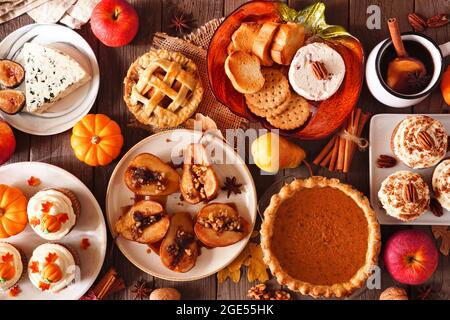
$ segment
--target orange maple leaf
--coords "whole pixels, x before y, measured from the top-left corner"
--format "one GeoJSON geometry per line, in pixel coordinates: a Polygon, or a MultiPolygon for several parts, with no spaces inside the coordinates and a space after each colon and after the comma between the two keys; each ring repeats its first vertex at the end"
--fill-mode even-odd
{"type": "Polygon", "coordinates": [[[33,176],[31,176],[27,181],[28,185],[33,187],[37,186],[41,184],[41,180],[40,179],[33,176]]]}
{"type": "Polygon", "coordinates": [[[69,219],[67,214],[65,213],[58,213],[56,216],[56,217],[61,224],[65,223],[68,219],[69,219]]]}
{"type": "Polygon", "coordinates": [[[9,295],[10,297],[14,297],[18,296],[21,291],[20,287],[17,285],[15,286],[9,290],[9,295]]]}
{"type": "Polygon", "coordinates": [[[49,264],[53,263],[58,259],[58,255],[56,253],[52,253],[50,252],[45,259],[47,264],[49,264]]]}
{"type": "Polygon", "coordinates": [[[50,286],[50,285],[51,284],[47,283],[40,281],[39,283],[39,287],[42,291],[49,290],[50,286]]]}
{"type": "Polygon", "coordinates": [[[44,213],[49,213],[49,212],[53,205],[53,203],[49,201],[45,201],[47,202],[41,203],[41,204],[42,209],[40,210],[44,213]]]}
{"type": "Polygon", "coordinates": [[[12,254],[8,252],[9,253],[7,253],[4,255],[2,257],[3,262],[8,263],[8,262],[12,262],[14,257],[13,256],[12,254]]]}
{"type": "Polygon", "coordinates": [[[30,224],[34,227],[35,227],[40,224],[40,219],[39,219],[36,217],[32,217],[29,222],[30,222],[30,224]]]}
{"type": "Polygon", "coordinates": [[[32,273],[39,273],[39,265],[38,261],[32,261],[29,266],[29,270],[30,269],[32,273]]]}
{"type": "Polygon", "coordinates": [[[90,246],[90,242],[88,238],[83,238],[81,241],[81,242],[80,246],[82,250],[87,250],[90,246]]]}

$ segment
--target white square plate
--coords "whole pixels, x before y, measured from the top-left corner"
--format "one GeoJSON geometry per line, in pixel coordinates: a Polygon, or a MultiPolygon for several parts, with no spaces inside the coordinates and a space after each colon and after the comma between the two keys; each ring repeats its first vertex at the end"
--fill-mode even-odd
{"type": "MultiPolygon", "coordinates": [[[[379,202],[377,194],[384,179],[391,174],[397,171],[404,170],[412,171],[421,174],[430,187],[432,192],[431,183],[432,174],[435,167],[424,169],[411,169],[399,161],[393,168],[377,168],[376,161],[379,155],[393,155],[390,146],[390,140],[392,132],[397,124],[410,114],[379,114],[372,117],[370,125],[370,140],[369,157],[370,179],[370,197],[372,206],[377,214],[378,220],[380,224],[387,224],[434,225],[450,225],[450,212],[444,209],[444,215],[440,217],[436,217],[429,211],[425,213],[417,219],[410,222],[403,222],[387,215],[379,202]]],[[[430,114],[429,116],[441,122],[450,133],[450,115],[446,114],[430,114]]]]}

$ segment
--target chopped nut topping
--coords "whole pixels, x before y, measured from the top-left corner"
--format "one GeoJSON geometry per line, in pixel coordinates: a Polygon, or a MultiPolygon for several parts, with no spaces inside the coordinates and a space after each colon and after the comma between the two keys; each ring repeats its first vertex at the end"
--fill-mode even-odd
{"type": "Polygon", "coordinates": [[[291,300],[292,298],[291,294],[288,292],[283,290],[269,291],[266,285],[264,284],[259,284],[249,289],[248,292],[247,296],[251,299],[256,300],[291,300]]]}
{"type": "Polygon", "coordinates": [[[182,229],[178,229],[176,234],[175,241],[167,247],[167,251],[173,258],[171,265],[176,266],[182,258],[185,253],[189,257],[193,254],[191,249],[187,248],[191,243],[195,240],[193,234],[186,232],[182,229]]]}
{"type": "Polygon", "coordinates": [[[166,189],[166,183],[165,174],[153,171],[150,170],[144,167],[132,167],[128,169],[131,170],[132,179],[132,183],[134,187],[139,188],[145,185],[156,184],[158,190],[162,191],[166,189]]]}
{"type": "MultiPolygon", "coordinates": [[[[194,189],[198,191],[200,195],[200,198],[203,200],[207,199],[207,196],[204,188],[206,172],[208,168],[203,165],[195,164],[191,166],[192,179],[194,187],[194,189]]],[[[194,198],[194,192],[190,192],[186,195],[190,198],[194,198]]]]}
{"type": "Polygon", "coordinates": [[[239,217],[233,217],[229,216],[227,210],[221,210],[218,214],[210,213],[208,217],[200,218],[198,221],[199,224],[207,228],[211,228],[219,233],[226,231],[234,231],[241,232],[241,222],[239,217]]]}

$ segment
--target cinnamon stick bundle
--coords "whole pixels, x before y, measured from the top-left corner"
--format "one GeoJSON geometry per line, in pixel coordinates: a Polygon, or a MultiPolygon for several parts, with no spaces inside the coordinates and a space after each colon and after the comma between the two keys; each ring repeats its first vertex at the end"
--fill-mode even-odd
{"type": "Polygon", "coordinates": [[[356,150],[356,145],[355,140],[360,138],[364,127],[370,117],[370,113],[365,113],[359,108],[355,108],[340,130],[325,146],[312,163],[328,168],[331,171],[337,171],[346,173],[349,171],[354,154],[356,150]]]}
{"type": "Polygon", "coordinates": [[[100,300],[102,300],[109,295],[124,289],[126,287],[124,282],[113,267],[111,267],[102,279],[94,286],[93,291],[96,297],[100,300]]]}

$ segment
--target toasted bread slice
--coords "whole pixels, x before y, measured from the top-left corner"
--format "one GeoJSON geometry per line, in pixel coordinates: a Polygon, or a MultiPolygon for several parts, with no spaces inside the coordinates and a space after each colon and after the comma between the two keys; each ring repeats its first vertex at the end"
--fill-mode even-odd
{"type": "Polygon", "coordinates": [[[304,28],[302,25],[295,23],[288,23],[280,25],[273,39],[272,46],[270,51],[271,57],[276,63],[284,65],[289,65],[298,49],[303,45],[305,36],[304,33],[304,28]]]}
{"type": "MultiPolygon", "coordinates": [[[[241,24],[239,28],[234,32],[231,38],[233,44],[232,48],[227,48],[233,51],[243,51],[247,53],[251,53],[253,44],[262,26],[260,24],[253,22],[246,22],[241,24]]],[[[227,53],[231,53],[229,50],[227,53]]]]}
{"type": "Polygon", "coordinates": [[[225,71],[233,86],[239,93],[256,93],[263,87],[265,80],[261,72],[261,67],[259,59],[255,56],[241,51],[236,51],[229,55],[225,61],[225,71]]]}
{"type": "Polygon", "coordinates": [[[270,49],[272,42],[274,36],[277,31],[279,24],[274,22],[265,22],[261,28],[254,42],[253,41],[252,52],[260,59],[262,66],[270,66],[274,63],[270,56],[270,49]]]}

